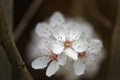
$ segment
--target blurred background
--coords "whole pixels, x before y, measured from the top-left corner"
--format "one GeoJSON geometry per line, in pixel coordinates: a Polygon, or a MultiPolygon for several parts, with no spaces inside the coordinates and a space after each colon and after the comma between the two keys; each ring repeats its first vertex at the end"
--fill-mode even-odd
{"type": "MultiPolygon", "coordinates": [[[[9,5],[8,6],[7,8],[5,7],[4,11],[8,11],[6,15],[8,16],[8,19],[7,19],[11,26],[11,30],[12,30],[16,45],[17,45],[18,50],[28,69],[32,76],[33,76],[34,80],[64,80],[64,76],[60,75],[61,76],[53,76],[49,78],[46,76],[45,75],[45,70],[33,70],[30,65],[32,63],[28,60],[27,55],[27,50],[26,52],[27,46],[31,38],[31,33],[35,27],[36,23],[40,22],[45,20],[51,16],[53,12],[57,11],[61,11],[65,16],[73,18],[80,17],[86,17],[84,18],[94,25],[96,31],[100,36],[103,42],[106,52],[107,57],[106,58],[102,64],[102,65],[98,73],[94,78],[90,79],[84,78],[79,80],[120,80],[120,68],[119,70],[120,64],[120,39],[119,35],[120,31],[120,1],[118,0],[13,0],[13,2],[8,0],[2,0],[4,7],[7,4],[5,3],[10,4],[14,6],[12,7],[9,5]],[[10,18],[9,16],[10,14],[10,18]]],[[[6,56],[7,55],[3,55],[4,51],[0,46],[0,55],[0,75],[1,73],[1,72],[6,73],[1,75],[0,76],[0,80],[9,80],[10,80],[12,67],[11,69],[10,63],[6,56]],[[10,76],[6,79],[5,76],[10,76]]],[[[11,80],[18,80],[17,79],[16,74],[13,70],[13,77],[11,80]]]]}

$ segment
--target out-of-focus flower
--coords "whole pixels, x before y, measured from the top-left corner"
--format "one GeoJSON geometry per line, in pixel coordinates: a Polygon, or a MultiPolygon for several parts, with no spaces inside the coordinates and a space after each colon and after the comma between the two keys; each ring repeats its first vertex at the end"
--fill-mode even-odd
{"type": "MultiPolygon", "coordinates": [[[[51,44],[48,40],[42,39],[37,47],[39,51],[40,54],[38,58],[33,61],[32,62],[32,68],[37,69],[42,69],[48,66],[46,73],[47,76],[49,77],[56,73],[58,70],[61,64],[62,67],[63,66],[65,65],[67,58],[66,56],[62,54],[60,50],[57,51],[59,52],[54,52],[51,48],[50,46],[54,44],[51,44]]],[[[56,41],[51,41],[54,42],[56,41]]],[[[58,47],[60,46],[55,46],[58,47]]]]}

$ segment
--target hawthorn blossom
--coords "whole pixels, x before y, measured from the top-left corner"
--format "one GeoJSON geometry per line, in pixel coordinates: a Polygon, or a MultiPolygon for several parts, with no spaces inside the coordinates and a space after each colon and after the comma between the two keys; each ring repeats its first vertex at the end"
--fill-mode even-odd
{"type": "MultiPolygon", "coordinates": [[[[88,67],[92,65],[94,66],[95,62],[96,64],[96,59],[100,57],[99,56],[102,54],[100,52],[102,48],[102,42],[100,40],[96,39],[92,39],[88,41],[86,39],[87,44],[88,42],[88,46],[85,51],[84,49],[83,52],[78,52],[78,60],[73,63],[74,71],[77,76],[82,75],[83,75],[88,67]]],[[[83,45],[85,46],[87,45],[84,45],[84,42],[83,45]]],[[[93,67],[89,68],[90,69],[93,67]]]]}
{"type": "MultiPolygon", "coordinates": [[[[60,66],[64,66],[66,62],[67,58],[66,56],[61,53],[63,51],[59,50],[54,52],[52,49],[53,48],[49,46],[52,46],[51,42],[57,42],[53,40],[54,41],[49,41],[45,39],[41,39],[43,40],[39,40],[41,41],[37,44],[39,44],[37,48],[38,48],[40,55],[39,57],[32,61],[32,68],[37,69],[42,69],[48,66],[47,70],[46,71],[46,75],[49,77],[56,73],[60,67],[60,66]]],[[[57,48],[59,48],[59,45],[56,45],[57,48]]]]}

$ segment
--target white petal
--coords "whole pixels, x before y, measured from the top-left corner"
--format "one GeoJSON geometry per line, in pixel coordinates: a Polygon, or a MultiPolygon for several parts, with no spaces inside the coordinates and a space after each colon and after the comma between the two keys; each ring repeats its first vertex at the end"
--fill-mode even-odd
{"type": "Polygon", "coordinates": [[[98,70],[100,66],[100,63],[97,61],[87,61],[86,66],[86,74],[89,74],[87,75],[91,77],[95,75],[96,75],[96,73],[98,70]]]}
{"type": "Polygon", "coordinates": [[[72,48],[77,52],[83,52],[87,50],[87,44],[85,40],[83,39],[79,39],[81,40],[78,40],[74,42],[73,41],[72,48]]]}
{"type": "Polygon", "coordinates": [[[63,52],[64,46],[64,44],[58,41],[54,40],[53,39],[50,43],[50,47],[53,52],[53,53],[57,54],[61,54],[59,53],[63,52]]]}
{"type": "Polygon", "coordinates": [[[32,65],[32,68],[37,69],[41,69],[45,68],[50,60],[50,58],[43,56],[41,57],[40,57],[34,60],[31,65],[32,65]]]}
{"type": "Polygon", "coordinates": [[[102,42],[101,41],[97,39],[92,39],[94,40],[89,40],[88,45],[88,52],[93,53],[100,51],[102,47],[102,42]]]}
{"type": "Polygon", "coordinates": [[[86,67],[84,63],[79,59],[80,60],[75,61],[73,64],[74,71],[77,76],[82,75],[83,75],[85,71],[85,67],[86,67]]]}
{"type": "Polygon", "coordinates": [[[44,49],[36,48],[34,52],[35,53],[36,52],[38,56],[47,56],[51,53],[47,51],[49,50],[44,49]]]}
{"type": "Polygon", "coordinates": [[[52,61],[49,65],[47,69],[46,74],[49,78],[50,77],[55,74],[58,70],[59,69],[59,65],[58,62],[54,61],[52,61]]]}
{"type": "Polygon", "coordinates": [[[60,65],[63,66],[66,64],[67,56],[63,54],[58,55],[58,58],[57,59],[60,65]]]}
{"type": "Polygon", "coordinates": [[[78,40],[81,36],[82,31],[81,33],[80,30],[80,25],[78,24],[71,24],[67,26],[67,32],[68,30],[67,35],[67,39],[71,41],[78,40]]]}
{"type": "Polygon", "coordinates": [[[57,26],[62,25],[65,23],[65,20],[63,16],[60,12],[55,12],[50,19],[50,25],[53,27],[57,26]]]}
{"type": "Polygon", "coordinates": [[[57,28],[56,26],[52,32],[53,36],[58,40],[63,42],[64,40],[65,42],[66,37],[66,33],[63,26],[57,26],[57,28]]]}
{"type": "Polygon", "coordinates": [[[76,61],[77,59],[78,61],[78,53],[77,53],[71,49],[69,48],[65,50],[64,49],[64,53],[69,57],[76,61]]]}
{"type": "Polygon", "coordinates": [[[37,45],[38,49],[40,52],[40,53],[44,55],[45,53],[45,55],[49,54],[50,51],[49,46],[49,41],[45,39],[41,39],[38,43],[37,45]]]}
{"type": "Polygon", "coordinates": [[[48,24],[44,23],[39,23],[36,25],[35,32],[41,37],[43,37],[48,38],[51,34],[50,30],[50,26],[48,24]]]}

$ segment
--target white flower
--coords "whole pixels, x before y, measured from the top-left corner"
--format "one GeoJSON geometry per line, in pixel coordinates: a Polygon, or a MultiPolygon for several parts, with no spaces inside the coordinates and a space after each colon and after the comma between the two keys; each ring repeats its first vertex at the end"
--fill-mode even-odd
{"type": "MultiPolygon", "coordinates": [[[[63,66],[65,65],[67,58],[66,56],[61,53],[63,50],[57,49],[58,47],[59,49],[59,45],[57,45],[50,43],[51,42],[47,40],[43,39],[37,44],[39,44],[38,47],[40,55],[39,57],[32,62],[32,68],[37,69],[42,69],[48,66],[46,73],[47,76],[49,77],[56,73],[58,70],[61,64],[62,67],[63,66]],[[54,51],[53,51],[51,46],[53,46],[57,47],[56,49],[58,50],[54,51]]],[[[52,42],[56,43],[56,41],[52,40],[54,41],[50,41],[52,42]]]]}
{"type": "Polygon", "coordinates": [[[47,76],[51,76],[57,72],[61,64],[61,66],[64,66],[67,58],[66,55],[70,58],[74,60],[73,67],[74,67],[74,71],[76,75],[80,75],[84,74],[86,70],[90,67],[89,64],[92,65],[96,62],[95,60],[101,55],[99,51],[101,51],[102,46],[102,42],[98,39],[93,39],[93,30],[86,30],[92,28],[89,28],[89,24],[83,23],[85,24],[81,25],[79,23],[67,21],[60,12],[55,12],[49,20],[48,24],[47,22],[38,23],[36,26],[35,31],[36,33],[42,40],[41,39],[39,44],[38,42],[38,49],[41,54],[41,56],[36,59],[32,62],[32,67],[35,69],[42,69],[48,66],[46,73],[47,76]],[[87,31],[89,32],[86,32],[87,31]]]}
{"type": "Polygon", "coordinates": [[[77,76],[82,75],[84,74],[86,69],[90,66],[94,65],[96,60],[99,56],[100,55],[102,54],[98,52],[102,51],[101,50],[102,46],[102,42],[100,40],[96,39],[92,39],[88,41],[87,40],[88,46],[88,48],[82,52],[79,52],[78,57],[79,59],[73,63],[74,71],[77,76]]]}
{"type": "MultiPolygon", "coordinates": [[[[67,23],[61,13],[57,12],[55,13],[54,13],[50,19],[49,24],[45,23],[39,23],[36,28],[35,30],[37,34],[39,34],[40,37],[44,37],[47,38],[52,37],[58,41],[55,43],[59,45],[60,44],[63,46],[59,46],[60,51],[61,50],[63,49],[60,49],[64,47],[64,51],[63,52],[68,56],[74,60],[77,60],[78,59],[77,55],[78,57],[78,52],[77,54],[78,51],[81,52],[85,49],[81,49],[82,45],[82,43],[80,39],[84,37],[84,33],[82,32],[80,32],[81,27],[80,26],[79,24],[69,23],[69,22],[67,23]]],[[[56,46],[52,46],[53,51],[58,50],[56,46]]],[[[86,48],[86,47],[87,46],[83,47],[86,48]]]]}
{"type": "Polygon", "coordinates": [[[64,53],[68,56],[74,60],[77,60],[78,59],[77,55],[78,57],[78,52],[77,54],[78,51],[81,52],[85,49],[86,49],[86,46],[82,47],[84,42],[84,41],[80,39],[84,38],[84,33],[79,31],[80,29],[80,25],[78,24],[63,24],[65,25],[57,26],[54,28],[53,36],[55,37],[56,41],[57,40],[63,44],[64,44],[64,53]]]}

